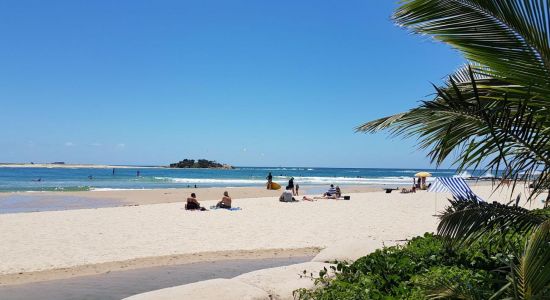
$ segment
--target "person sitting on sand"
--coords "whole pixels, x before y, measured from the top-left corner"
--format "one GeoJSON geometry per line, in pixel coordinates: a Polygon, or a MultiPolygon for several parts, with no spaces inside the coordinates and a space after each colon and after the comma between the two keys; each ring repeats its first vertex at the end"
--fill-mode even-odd
{"type": "Polygon", "coordinates": [[[324,192],[323,197],[327,197],[334,196],[336,194],[336,190],[333,184],[331,184],[329,189],[325,194],[324,192]]]}
{"type": "Polygon", "coordinates": [[[292,188],[289,186],[288,185],[281,195],[279,199],[279,201],[284,202],[294,202],[297,200],[293,197],[292,188]]]}
{"type": "Polygon", "coordinates": [[[225,191],[221,201],[217,203],[216,207],[218,208],[222,208],[229,209],[231,208],[231,204],[232,200],[227,191],[225,191]]]}
{"type": "Polygon", "coordinates": [[[341,190],[339,186],[337,186],[336,185],[335,192],[336,199],[340,198],[342,195],[341,190]]]}
{"type": "Polygon", "coordinates": [[[187,198],[187,202],[185,206],[185,209],[188,210],[205,210],[205,208],[202,208],[196,198],[196,194],[195,193],[191,193],[191,196],[187,198]]]}

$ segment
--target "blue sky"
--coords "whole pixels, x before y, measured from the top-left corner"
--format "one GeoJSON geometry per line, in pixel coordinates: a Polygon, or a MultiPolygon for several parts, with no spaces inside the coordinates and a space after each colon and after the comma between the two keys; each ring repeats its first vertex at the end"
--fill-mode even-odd
{"type": "Polygon", "coordinates": [[[437,83],[463,63],[463,58],[455,51],[426,37],[414,36],[393,24],[389,18],[397,4],[393,1],[242,1],[238,0],[164,1],[42,1],[0,1],[0,38],[0,96],[2,107],[0,139],[0,162],[37,162],[64,161],[73,163],[148,164],[166,164],[185,158],[206,158],[236,165],[259,166],[402,167],[428,167],[427,153],[416,151],[414,140],[391,139],[385,134],[367,135],[354,133],[354,127],[366,121],[408,109],[432,93],[431,82],[437,83]]]}

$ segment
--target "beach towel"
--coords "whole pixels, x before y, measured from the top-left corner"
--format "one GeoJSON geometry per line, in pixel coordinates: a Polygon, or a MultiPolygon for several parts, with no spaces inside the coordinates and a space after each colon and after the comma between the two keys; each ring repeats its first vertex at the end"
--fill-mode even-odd
{"type": "Polygon", "coordinates": [[[211,206],[210,209],[212,210],[223,209],[231,211],[235,211],[242,210],[240,207],[236,207],[228,208],[229,209],[225,208],[221,208],[216,206],[211,206]]]}

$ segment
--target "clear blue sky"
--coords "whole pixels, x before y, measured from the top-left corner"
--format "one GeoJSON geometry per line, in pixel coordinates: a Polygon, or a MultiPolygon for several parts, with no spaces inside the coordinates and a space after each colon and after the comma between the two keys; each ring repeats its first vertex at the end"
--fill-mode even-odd
{"type": "Polygon", "coordinates": [[[414,140],[390,139],[386,134],[368,135],[354,133],[354,127],[366,121],[411,108],[433,92],[430,82],[438,83],[465,61],[458,53],[425,37],[413,36],[389,20],[397,1],[316,1],[242,1],[238,0],[156,1],[86,1],[82,0],[48,1],[5,0],[0,3],[0,98],[2,110],[0,138],[0,162],[50,162],[132,164],[165,164],[185,158],[206,158],[236,165],[259,166],[406,167],[428,167],[424,152],[416,152],[414,140]]]}

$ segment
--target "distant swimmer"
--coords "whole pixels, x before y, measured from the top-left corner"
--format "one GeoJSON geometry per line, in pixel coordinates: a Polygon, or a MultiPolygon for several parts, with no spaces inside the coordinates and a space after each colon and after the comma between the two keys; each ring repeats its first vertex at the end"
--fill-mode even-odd
{"type": "Polygon", "coordinates": [[[112,171],[112,175],[115,175],[115,168],[113,168],[112,171]]]}
{"type": "Polygon", "coordinates": [[[88,178],[89,180],[93,180],[93,176],[91,175],[89,175],[88,178]]]}
{"type": "Polygon", "coordinates": [[[39,178],[32,181],[38,182],[41,182],[42,180],[43,179],[39,178]]]}
{"type": "Polygon", "coordinates": [[[140,171],[138,170],[136,174],[137,177],[140,177],[140,171]]]}

